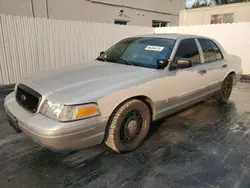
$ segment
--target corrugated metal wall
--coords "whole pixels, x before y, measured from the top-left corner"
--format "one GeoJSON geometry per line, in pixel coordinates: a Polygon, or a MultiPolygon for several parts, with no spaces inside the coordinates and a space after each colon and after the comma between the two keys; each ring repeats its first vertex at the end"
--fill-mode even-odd
{"type": "Polygon", "coordinates": [[[171,27],[161,28],[157,28],[155,29],[155,33],[174,33],[195,34],[210,37],[215,39],[224,47],[227,52],[231,54],[236,55],[242,58],[242,64],[243,74],[250,74],[250,21],[245,23],[222,24],[210,25],[203,25],[187,26],[171,27]]]}
{"type": "Polygon", "coordinates": [[[0,85],[11,84],[26,76],[34,74],[38,72],[66,65],[80,63],[84,63],[97,57],[101,51],[105,50],[123,38],[136,35],[150,33],[154,32],[154,28],[134,26],[123,26],[101,23],[96,23],[73,21],[67,21],[53,20],[41,18],[32,18],[13,16],[0,15],[0,69],[0,85]]]}

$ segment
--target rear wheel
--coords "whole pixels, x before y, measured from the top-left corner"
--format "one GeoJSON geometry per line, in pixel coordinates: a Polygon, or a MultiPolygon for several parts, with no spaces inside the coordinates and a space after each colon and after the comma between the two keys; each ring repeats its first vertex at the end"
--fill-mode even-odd
{"type": "Polygon", "coordinates": [[[151,119],[151,114],[149,109],[147,105],[141,101],[136,99],[134,99],[125,103],[120,107],[115,112],[111,118],[110,122],[107,129],[105,141],[106,145],[118,153],[129,152],[135,149],[142,144],[146,137],[148,133],[150,127],[151,119]]]}
{"type": "Polygon", "coordinates": [[[232,90],[233,86],[234,76],[230,74],[224,79],[224,80],[221,86],[221,87],[220,91],[216,94],[215,99],[219,102],[223,103],[227,102],[230,97],[232,90]]]}

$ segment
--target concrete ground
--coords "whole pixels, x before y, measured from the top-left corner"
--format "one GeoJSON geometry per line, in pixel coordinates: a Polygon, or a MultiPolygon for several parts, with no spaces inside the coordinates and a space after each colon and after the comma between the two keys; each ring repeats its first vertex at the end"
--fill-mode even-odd
{"type": "Polygon", "coordinates": [[[233,91],[230,102],[223,106],[209,100],[194,106],[185,111],[169,117],[164,120],[154,123],[153,128],[149,137],[143,145],[135,151],[131,153],[122,155],[111,151],[105,145],[101,145],[87,149],[82,150],[69,153],[57,154],[49,151],[41,147],[22,134],[17,134],[9,125],[4,114],[2,102],[0,105],[0,188],[14,188],[18,187],[25,188],[37,187],[52,188],[99,187],[122,187],[127,188],[138,187],[142,187],[146,188],[151,187],[171,187],[175,188],[184,187],[190,188],[195,187],[221,188],[225,187],[250,188],[250,182],[250,84],[243,83],[239,83],[233,91]]]}

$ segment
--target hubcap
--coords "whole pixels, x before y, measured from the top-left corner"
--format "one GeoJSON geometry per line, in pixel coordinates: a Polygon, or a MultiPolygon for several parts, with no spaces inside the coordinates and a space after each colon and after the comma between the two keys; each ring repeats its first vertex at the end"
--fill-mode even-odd
{"type": "Polygon", "coordinates": [[[132,110],[134,111],[129,112],[124,119],[123,124],[123,128],[121,128],[120,135],[121,136],[120,138],[123,143],[128,143],[136,138],[140,133],[143,121],[142,117],[140,112],[136,110],[132,110]]]}
{"type": "Polygon", "coordinates": [[[136,132],[138,126],[137,125],[137,121],[136,120],[132,120],[128,123],[127,127],[127,131],[129,136],[133,136],[136,132]]]}

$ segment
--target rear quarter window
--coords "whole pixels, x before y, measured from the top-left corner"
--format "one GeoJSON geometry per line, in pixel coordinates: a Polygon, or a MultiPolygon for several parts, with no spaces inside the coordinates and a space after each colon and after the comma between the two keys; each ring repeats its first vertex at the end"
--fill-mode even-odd
{"type": "Polygon", "coordinates": [[[213,47],[214,51],[216,55],[217,60],[223,59],[223,56],[221,51],[218,47],[214,42],[210,40],[211,43],[213,47]]]}

